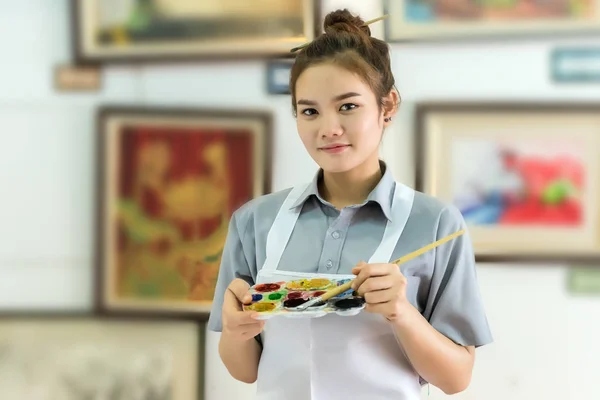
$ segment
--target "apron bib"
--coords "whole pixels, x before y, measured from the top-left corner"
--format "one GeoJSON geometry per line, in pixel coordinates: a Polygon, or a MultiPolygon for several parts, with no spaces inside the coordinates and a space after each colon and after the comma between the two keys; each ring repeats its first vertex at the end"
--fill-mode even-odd
{"type": "MultiPolygon", "coordinates": [[[[267,320],[262,334],[263,349],[259,365],[257,385],[257,400],[335,400],[345,398],[363,398],[371,400],[419,400],[421,388],[418,375],[406,357],[389,322],[379,315],[362,311],[357,315],[348,317],[331,314],[317,318],[292,318],[280,316],[267,320]]],[[[290,208],[307,187],[300,186],[292,189],[279,211],[267,237],[265,262],[257,276],[257,283],[317,277],[336,278],[354,278],[354,275],[323,274],[311,274],[288,271],[279,268],[279,264],[302,208],[290,208]]],[[[401,183],[396,183],[392,207],[392,221],[388,221],[380,244],[370,259],[368,263],[388,263],[409,217],[414,197],[414,191],[401,183]]]]}

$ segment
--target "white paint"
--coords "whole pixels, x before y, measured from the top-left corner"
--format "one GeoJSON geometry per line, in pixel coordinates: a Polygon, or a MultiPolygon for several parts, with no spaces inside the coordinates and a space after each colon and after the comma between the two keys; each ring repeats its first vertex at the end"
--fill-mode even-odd
{"type": "MultiPolygon", "coordinates": [[[[145,67],[111,67],[105,72],[102,92],[91,94],[58,94],[52,91],[52,74],[55,64],[69,61],[67,1],[30,0],[21,2],[4,2],[0,20],[0,42],[4,51],[0,77],[0,182],[3,196],[0,211],[0,305],[4,308],[89,309],[92,303],[93,209],[94,108],[104,102],[268,109],[274,113],[275,145],[274,191],[310,179],[316,167],[299,142],[288,97],[267,95],[263,62],[221,63],[145,67]]],[[[600,357],[598,299],[571,298],[564,292],[565,267],[481,265],[478,273],[496,343],[479,351],[472,387],[453,398],[464,400],[592,399],[600,392],[600,381],[596,361],[600,357]]],[[[411,114],[414,101],[454,99],[563,101],[596,100],[600,98],[600,85],[558,87],[549,82],[547,61],[553,45],[567,40],[532,40],[523,42],[431,45],[392,45],[393,67],[405,103],[383,143],[383,155],[400,180],[413,184],[411,114]]],[[[236,382],[228,375],[217,354],[218,334],[207,334],[206,399],[253,399],[254,386],[236,382]]],[[[323,0],[325,10],[348,5],[368,20],[382,14],[380,1],[323,0]]],[[[437,389],[431,388],[430,399],[447,398],[437,389]]],[[[374,36],[381,36],[382,26],[373,25],[374,36]]],[[[600,44],[600,40],[587,39],[588,43],[600,44]]],[[[584,43],[583,38],[568,43],[584,43]]]]}

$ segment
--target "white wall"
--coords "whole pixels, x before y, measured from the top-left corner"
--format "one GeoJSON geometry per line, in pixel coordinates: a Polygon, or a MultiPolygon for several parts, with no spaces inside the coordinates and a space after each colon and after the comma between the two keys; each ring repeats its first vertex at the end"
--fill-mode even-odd
{"type": "MultiPolygon", "coordinates": [[[[0,178],[3,193],[0,214],[0,304],[3,308],[87,309],[91,308],[92,256],[92,217],[94,106],[107,102],[201,105],[270,109],[275,115],[275,164],[272,188],[277,190],[311,178],[314,167],[311,159],[301,151],[288,99],[265,94],[263,65],[258,62],[136,68],[108,68],[102,92],[89,95],[54,94],[51,77],[55,64],[69,61],[67,0],[1,1],[0,6],[0,45],[3,51],[0,72],[0,178]]],[[[455,397],[462,400],[510,400],[596,398],[600,390],[600,373],[595,362],[600,357],[598,299],[573,299],[564,292],[565,267],[480,265],[479,276],[496,343],[480,351],[471,389],[455,397]]],[[[385,142],[384,155],[399,179],[412,184],[410,116],[411,106],[415,101],[434,99],[470,99],[595,100],[600,98],[600,87],[557,88],[547,81],[547,56],[553,42],[541,40],[506,44],[486,44],[485,53],[481,45],[393,46],[393,66],[406,105],[385,142]]],[[[216,353],[217,334],[207,335],[207,400],[252,399],[254,387],[236,382],[228,376],[216,353]]],[[[324,0],[325,10],[348,5],[367,19],[382,15],[380,1],[324,0]]],[[[431,388],[430,399],[446,398],[438,390],[431,388]]],[[[374,26],[375,35],[381,35],[381,29],[374,26]]]]}

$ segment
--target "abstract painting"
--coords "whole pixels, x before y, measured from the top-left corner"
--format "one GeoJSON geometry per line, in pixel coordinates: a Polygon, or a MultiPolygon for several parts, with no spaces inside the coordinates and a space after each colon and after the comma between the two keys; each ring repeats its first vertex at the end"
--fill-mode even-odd
{"type": "Polygon", "coordinates": [[[598,31],[600,1],[596,0],[386,0],[385,6],[391,18],[386,25],[387,38],[391,41],[401,41],[425,39],[489,37],[525,36],[527,35],[580,33],[598,31]]]}
{"type": "Polygon", "coordinates": [[[476,139],[471,138],[463,140],[459,139],[452,143],[451,159],[453,203],[458,206],[467,222],[478,225],[531,225],[582,226],[584,221],[583,199],[585,192],[585,166],[582,161],[585,151],[582,144],[565,139],[561,142],[548,142],[541,140],[513,139],[505,140],[476,139]]]}
{"type": "Polygon", "coordinates": [[[600,162],[600,136],[596,133],[600,127],[600,119],[594,106],[510,104],[460,104],[422,104],[417,107],[417,189],[435,196],[458,209],[469,227],[477,257],[482,260],[496,257],[515,258],[545,257],[549,258],[600,257],[600,162]]]}
{"type": "Polygon", "coordinates": [[[83,1],[72,0],[74,58],[80,63],[104,63],[142,61],[169,61],[185,59],[214,59],[278,57],[291,57],[290,49],[312,40],[315,36],[320,7],[317,0],[254,0],[250,3],[237,0],[91,0],[83,1]]]}
{"type": "Polygon", "coordinates": [[[0,318],[0,395],[3,399],[72,400],[102,399],[111,400],[198,400],[203,398],[203,381],[204,333],[203,326],[190,322],[183,322],[111,320],[92,317],[37,317],[20,316],[0,318]]]}
{"type": "Polygon", "coordinates": [[[269,191],[271,119],[269,114],[257,112],[179,109],[105,107],[100,113],[99,147],[101,151],[98,168],[101,191],[98,227],[99,246],[98,271],[98,305],[105,311],[147,311],[155,313],[182,314],[207,317],[211,305],[231,214],[246,202],[269,191]]]}

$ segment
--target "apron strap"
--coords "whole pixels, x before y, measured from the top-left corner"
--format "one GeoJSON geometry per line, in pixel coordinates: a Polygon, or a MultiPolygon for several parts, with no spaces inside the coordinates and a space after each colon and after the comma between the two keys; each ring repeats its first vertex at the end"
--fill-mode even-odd
{"type": "Polygon", "coordinates": [[[414,199],[415,191],[399,182],[396,182],[394,192],[391,214],[393,219],[387,223],[381,243],[372,256],[368,263],[386,263],[390,262],[394,251],[410,215],[414,199]]]}
{"type": "Polygon", "coordinates": [[[281,206],[267,236],[266,247],[266,258],[261,270],[277,270],[280,260],[290,238],[295,225],[300,213],[302,207],[297,207],[297,209],[290,209],[307,188],[307,185],[293,187],[281,206]]]}

